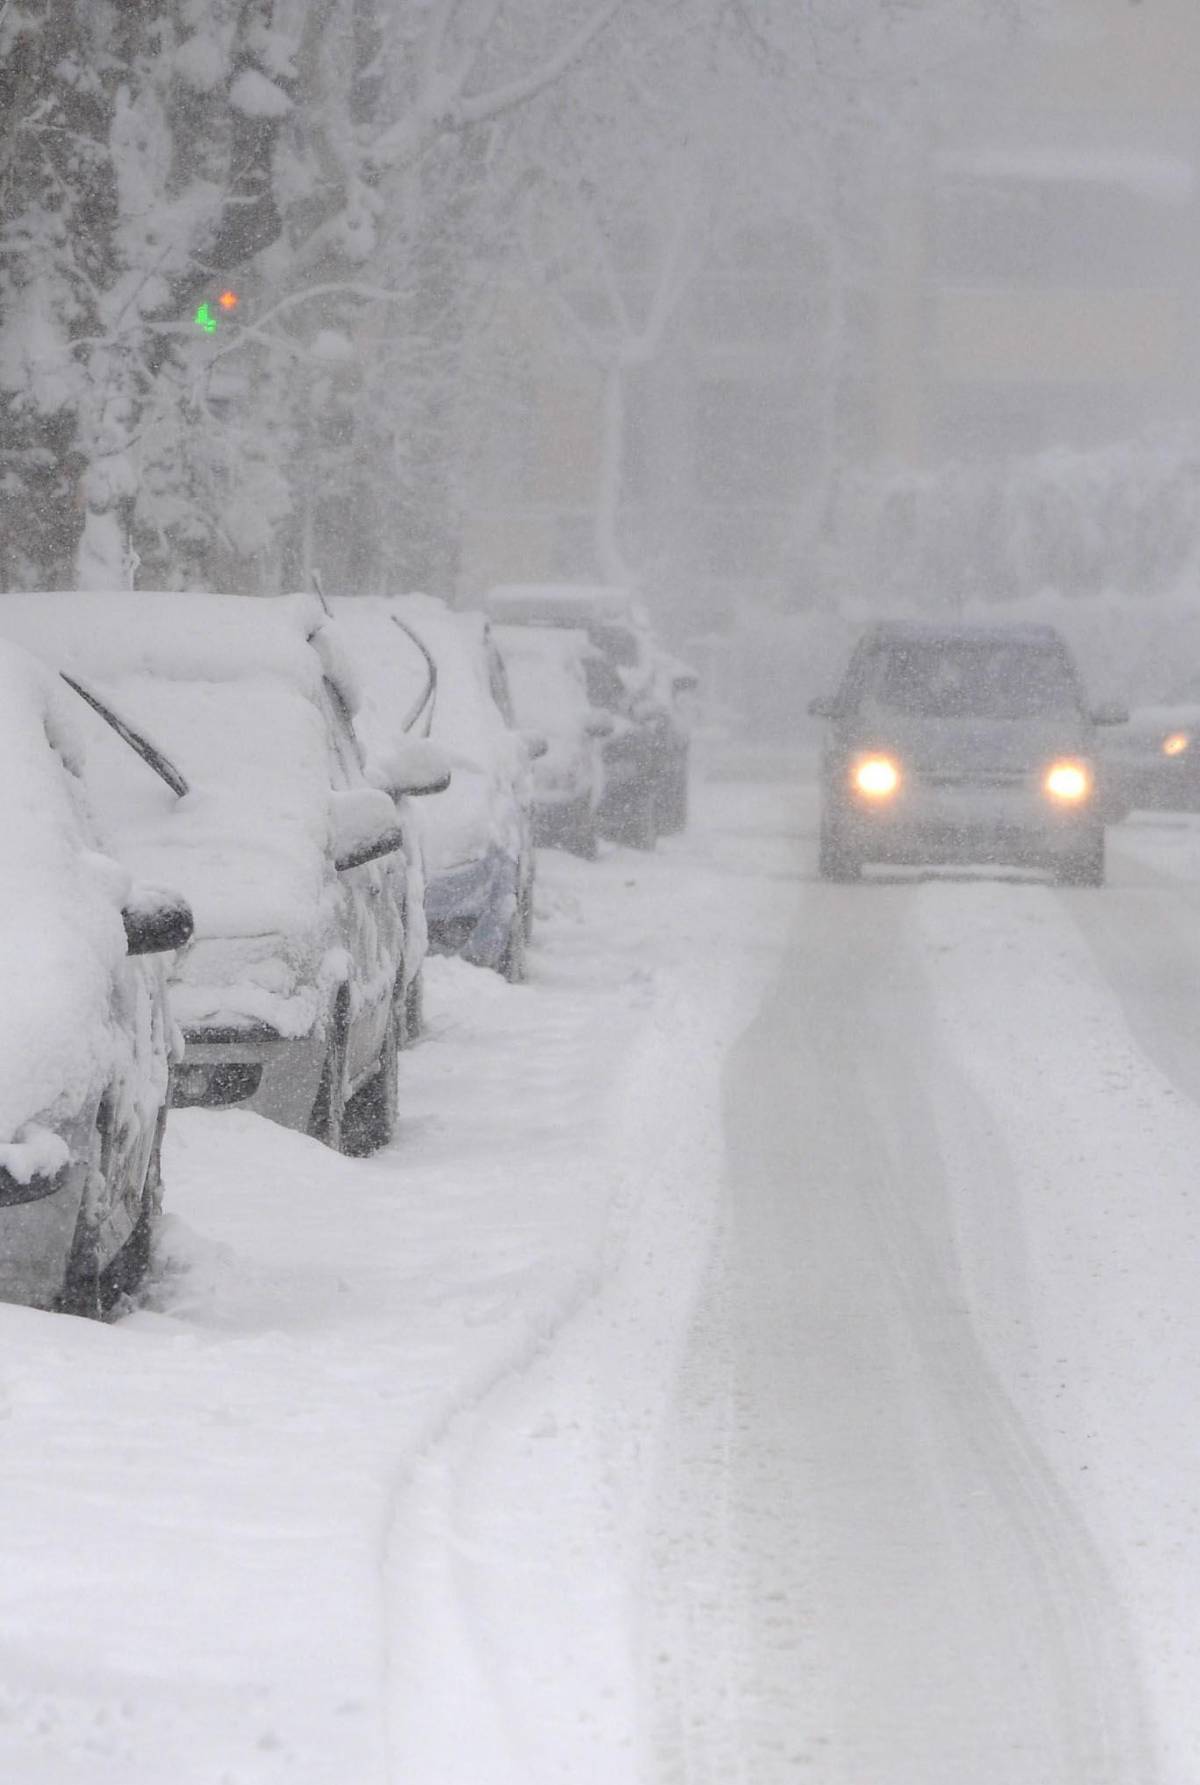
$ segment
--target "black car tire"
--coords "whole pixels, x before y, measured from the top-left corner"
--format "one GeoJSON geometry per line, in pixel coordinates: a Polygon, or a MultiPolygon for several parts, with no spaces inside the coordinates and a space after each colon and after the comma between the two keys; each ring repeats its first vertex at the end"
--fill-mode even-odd
{"type": "Polygon", "coordinates": [[[321,1079],[309,1123],[309,1133],[337,1152],[345,1151],[347,1036],[348,1017],[344,999],[339,999],[329,1026],[326,1056],[321,1079]]]}
{"type": "Polygon", "coordinates": [[[399,1112],[398,1065],[402,1030],[405,1024],[405,997],[402,987],[397,987],[376,1074],[347,1102],[343,1126],[343,1151],[352,1156],[361,1157],[379,1150],[394,1138],[399,1112]]]}
{"type": "Polygon", "coordinates": [[[847,883],[858,880],[861,874],[862,861],[846,848],[839,838],[832,821],[823,815],[819,834],[818,877],[826,882],[847,883]]]}
{"type": "Polygon", "coordinates": [[[401,1045],[406,1048],[413,1046],[422,1034],[424,1025],[423,967],[417,973],[409,984],[405,994],[403,1031],[401,1045]]]}
{"type": "Polygon", "coordinates": [[[657,825],[660,835],[675,835],[685,832],[689,817],[689,757],[685,752],[673,762],[662,778],[657,815],[657,825]]]}
{"type": "Polygon", "coordinates": [[[1059,882],[1064,885],[1086,887],[1099,887],[1104,885],[1106,876],[1105,832],[1101,831],[1083,847],[1059,864],[1057,874],[1059,882]]]}
{"type": "Polygon", "coordinates": [[[510,926],[499,970],[506,981],[513,984],[521,983],[525,978],[525,961],[526,937],[524,917],[519,902],[510,926]]]}

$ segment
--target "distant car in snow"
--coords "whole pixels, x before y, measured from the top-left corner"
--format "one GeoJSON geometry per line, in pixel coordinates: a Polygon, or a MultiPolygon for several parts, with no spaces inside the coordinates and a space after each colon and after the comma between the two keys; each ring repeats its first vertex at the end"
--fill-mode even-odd
{"type": "Polygon", "coordinates": [[[1135,808],[1193,812],[1200,811],[1200,701],[1134,707],[1125,724],[1114,727],[1104,738],[1101,756],[1103,783],[1112,819],[1119,819],[1135,808]]]}
{"type": "Polygon", "coordinates": [[[605,782],[600,740],[611,738],[617,727],[616,717],[589,702],[586,668],[595,651],[583,630],[530,626],[496,626],[492,634],[504,662],[516,717],[521,725],[545,734],[548,752],[533,764],[534,834],[537,843],[563,847],[589,859],[597,853],[597,811],[605,782]]]}
{"type": "Polygon", "coordinates": [[[678,696],[696,683],[693,673],[658,647],[645,607],[628,588],[599,584],[513,584],[494,586],[484,597],[484,609],[497,624],[583,628],[597,653],[588,666],[590,698],[619,721],[604,752],[607,771],[598,817],[602,833],[639,848],[652,848],[658,836],[681,831],[687,823],[691,741],[678,696]]]}
{"type": "Polygon", "coordinates": [[[1095,725],[1119,723],[1126,716],[1119,708],[1088,709],[1076,668],[1061,637],[1049,626],[943,624],[931,622],[874,624],[857,644],[837,696],[812,702],[810,712],[830,722],[823,754],[819,873],[828,880],[855,880],[866,863],[1006,863],[1050,871],[1067,884],[1100,885],[1105,875],[1105,813],[1097,786],[1095,725]]]}
{"type": "Polygon", "coordinates": [[[414,594],[394,597],[339,597],[329,604],[354,656],[363,688],[360,728],[370,760],[384,762],[401,741],[425,738],[441,750],[453,773],[449,787],[422,802],[420,816],[425,852],[426,916],[431,951],[457,955],[516,980],[523,978],[526,946],[532,931],[534,863],[530,761],[547,748],[545,738],[518,732],[503,665],[482,613],[453,611],[439,598],[414,594]]]}
{"type": "Polygon", "coordinates": [[[182,797],[147,779],[136,802],[107,779],[98,796],[102,815],[135,872],[183,889],[195,913],[195,938],[175,963],[170,996],[187,1045],[175,1082],[174,1102],[187,1105],[238,1105],[315,1135],[337,1150],[364,1151],[388,1139],[396,1123],[397,1059],[406,1020],[406,990],[420,964],[406,950],[403,839],[394,799],[368,782],[352,720],[357,688],[334,629],[313,598],[191,594],[0,595],[0,635],[17,638],[86,685],[164,746],[189,783],[182,797]]]}
{"type": "MultiPolygon", "coordinates": [[[[183,946],[191,933],[191,915],[182,899],[136,885],[102,844],[87,789],[80,720],[89,709],[42,664],[10,644],[0,644],[0,744],[6,769],[0,783],[4,852],[0,875],[0,945],[6,995],[3,1044],[0,1048],[0,1300],[97,1313],[142,1275],[161,1201],[160,1150],[167,1105],[171,1032],[163,962],[144,958],[183,946]]],[[[123,770],[133,779],[148,773],[122,740],[123,770]]]]}

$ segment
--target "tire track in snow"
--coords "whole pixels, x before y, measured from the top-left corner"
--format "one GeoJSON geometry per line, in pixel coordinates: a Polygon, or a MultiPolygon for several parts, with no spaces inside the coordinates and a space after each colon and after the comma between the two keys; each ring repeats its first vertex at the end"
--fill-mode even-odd
{"type": "MultiPolygon", "coordinates": [[[[775,1003],[747,1043],[730,1087],[731,1311],[725,1343],[736,1359],[735,1422],[740,1423],[732,1568],[757,1596],[753,1646],[708,1713],[710,1747],[744,1756],[737,1777],[761,1785],[808,1777],[840,1785],[989,1785],[1140,1785],[1149,1778],[1136,1677],[1119,1605],[1094,1543],[993,1372],[975,1334],[958,1271],[935,1106],[946,1101],[985,1145],[989,1123],[936,1041],[919,966],[903,926],[914,888],[865,887],[849,893],[814,887],[803,933],[775,1003]]],[[[708,1785],[709,1771],[688,1772],[678,1744],[664,1752],[663,1777],[708,1785]]],[[[692,1535],[694,1556],[723,1535],[703,1519],[692,1535]]]]}

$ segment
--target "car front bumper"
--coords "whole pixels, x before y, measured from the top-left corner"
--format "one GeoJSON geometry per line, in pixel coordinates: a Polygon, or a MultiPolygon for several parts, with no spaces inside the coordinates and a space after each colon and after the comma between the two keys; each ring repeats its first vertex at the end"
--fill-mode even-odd
{"type": "Polygon", "coordinates": [[[326,1038],[318,1029],[299,1039],[283,1038],[266,1024],[249,1024],[185,1029],[185,1054],[173,1077],[172,1104],[181,1107],[237,1107],[251,1110],[282,1125],[302,1132],[308,1130],[325,1063],[326,1038]]]}
{"type": "Polygon", "coordinates": [[[993,788],[967,784],[944,786],[910,786],[892,800],[875,805],[841,798],[830,806],[839,844],[861,859],[902,865],[972,863],[1052,867],[1072,859],[1102,835],[1103,824],[1094,799],[1072,808],[1053,808],[1044,797],[1024,783],[993,788]]]}

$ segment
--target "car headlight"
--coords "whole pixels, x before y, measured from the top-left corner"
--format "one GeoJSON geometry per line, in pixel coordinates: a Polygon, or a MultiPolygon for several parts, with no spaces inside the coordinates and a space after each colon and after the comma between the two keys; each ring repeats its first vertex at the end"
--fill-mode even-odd
{"type": "Polygon", "coordinates": [[[1043,783],[1044,790],[1051,799],[1063,805],[1078,805],[1090,797],[1093,785],[1092,773],[1088,765],[1082,761],[1066,760],[1053,763],[1046,772],[1043,783]]]}
{"type": "Polygon", "coordinates": [[[898,792],[901,782],[901,774],[898,764],[888,756],[872,754],[859,758],[853,765],[851,773],[852,787],[857,793],[870,800],[882,802],[891,798],[898,792]]]}
{"type": "Polygon", "coordinates": [[[1168,757],[1178,757],[1186,753],[1190,746],[1191,739],[1188,733],[1181,731],[1170,733],[1162,742],[1161,747],[1162,753],[1168,757]]]}

